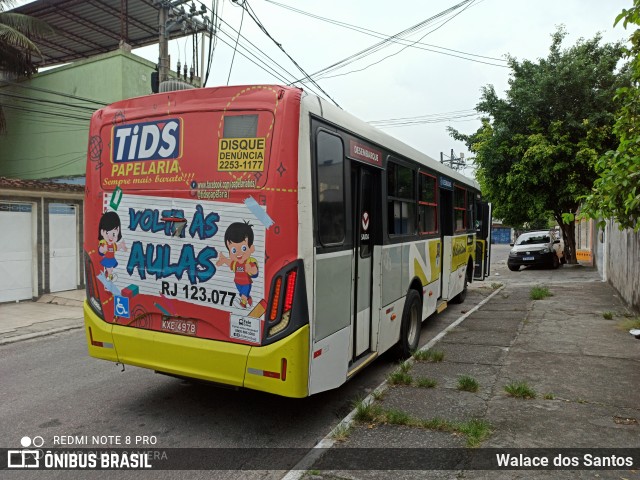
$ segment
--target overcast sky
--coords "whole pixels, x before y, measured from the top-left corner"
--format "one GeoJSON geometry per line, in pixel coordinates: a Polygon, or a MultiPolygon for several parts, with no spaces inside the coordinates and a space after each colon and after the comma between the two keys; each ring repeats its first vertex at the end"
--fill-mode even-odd
{"type": "MultiPolygon", "coordinates": [[[[606,43],[626,39],[628,33],[620,25],[613,29],[614,19],[622,10],[632,5],[632,0],[476,0],[404,38],[429,44],[465,53],[448,51],[444,54],[394,44],[337,71],[333,75],[346,73],[379,62],[361,71],[319,80],[319,85],[345,110],[366,121],[381,120],[466,111],[473,109],[478,102],[482,86],[493,84],[500,95],[508,88],[509,69],[503,67],[505,54],[532,60],[547,56],[552,32],[562,23],[568,31],[565,47],[573,45],[580,37],[590,38],[600,31],[606,43]],[[458,58],[451,55],[475,58],[476,62],[458,58]]],[[[266,0],[250,0],[250,5],[268,31],[305,70],[311,74],[379,42],[377,38],[293,12],[266,0]]],[[[400,32],[459,4],[462,0],[410,0],[398,1],[366,0],[334,0],[308,1],[276,0],[280,3],[317,15],[389,35],[400,32]]],[[[451,126],[467,134],[475,131],[481,124],[475,115],[451,121],[382,129],[438,160],[441,152],[468,153],[462,143],[453,141],[445,127],[451,126]]],[[[303,76],[265,34],[261,32],[251,18],[245,14],[241,32],[245,36],[297,78],[303,76]]],[[[276,83],[282,82],[236,53],[229,84],[276,83]]],[[[214,55],[213,71],[206,86],[227,85],[233,49],[219,41],[214,55]]],[[[178,59],[192,63],[191,40],[178,39],[170,43],[172,70],[178,59]]],[[[242,9],[228,0],[219,0],[222,19],[237,30],[240,26],[242,9]]],[[[157,62],[157,46],[136,50],[137,54],[157,62]]],[[[223,29],[233,35],[231,29],[223,25],[223,29]]]]}

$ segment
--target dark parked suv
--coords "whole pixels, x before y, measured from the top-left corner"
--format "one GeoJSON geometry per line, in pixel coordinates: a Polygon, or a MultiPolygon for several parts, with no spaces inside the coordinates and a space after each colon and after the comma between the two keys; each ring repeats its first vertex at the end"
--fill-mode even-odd
{"type": "Polygon", "coordinates": [[[554,268],[558,268],[559,264],[564,262],[564,248],[561,240],[554,231],[537,231],[533,232],[528,232],[520,235],[512,246],[507,263],[509,270],[516,271],[522,266],[539,265],[554,268]]]}

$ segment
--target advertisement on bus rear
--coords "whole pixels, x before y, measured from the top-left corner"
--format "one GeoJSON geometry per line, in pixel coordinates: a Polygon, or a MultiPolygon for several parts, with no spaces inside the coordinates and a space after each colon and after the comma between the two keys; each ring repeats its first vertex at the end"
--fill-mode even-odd
{"type": "MultiPolygon", "coordinates": [[[[260,93],[273,101],[273,111],[237,111],[232,101],[226,109],[203,111],[176,110],[165,115],[129,119],[126,110],[113,112],[113,119],[93,125],[91,142],[107,146],[88,169],[85,247],[89,263],[87,283],[92,291],[93,306],[99,301],[105,322],[181,335],[256,345],[261,343],[269,282],[273,274],[271,264],[278,268],[295,259],[297,172],[295,157],[295,140],[290,142],[292,157],[283,146],[276,157],[270,156],[277,110],[277,93],[266,88],[260,93]]],[[[238,108],[243,104],[241,91],[235,98],[238,108]]]]}

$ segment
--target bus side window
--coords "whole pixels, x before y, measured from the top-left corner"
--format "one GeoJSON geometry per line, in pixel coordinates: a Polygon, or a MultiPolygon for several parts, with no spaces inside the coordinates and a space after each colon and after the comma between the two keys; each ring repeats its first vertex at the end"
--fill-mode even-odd
{"type": "Polygon", "coordinates": [[[388,220],[388,233],[392,235],[416,234],[416,205],[415,178],[414,171],[409,168],[391,161],[387,163],[387,198],[388,220]]]}
{"type": "Polygon", "coordinates": [[[345,225],[344,174],[344,150],[342,140],[336,136],[323,131],[317,134],[316,146],[317,150],[316,160],[317,170],[317,215],[318,237],[322,245],[338,245],[343,243],[345,238],[345,225]]]}
{"type": "Polygon", "coordinates": [[[466,230],[468,226],[467,219],[467,193],[465,189],[457,186],[454,189],[454,228],[456,232],[458,232],[466,230]]]}

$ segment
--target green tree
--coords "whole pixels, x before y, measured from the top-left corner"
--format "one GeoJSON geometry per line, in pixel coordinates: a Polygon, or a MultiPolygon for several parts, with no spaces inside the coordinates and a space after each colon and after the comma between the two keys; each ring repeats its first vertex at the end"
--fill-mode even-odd
{"type": "MultiPolygon", "coordinates": [[[[622,228],[632,228],[636,232],[640,230],[640,73],[640,29],[636,28],[630,37],[630,47],[625,49],[624,55],[629,61],[631,76],[631,85],[618,89],[616,99],[621,106],[616,116],[614,131],[618,141],[616,150],[610,150],[597,161],[596,168],[599,175],[595,182],[592,193],[586,197],[584,212],[593,218],[614,218],[622,228]]],[[[633,7],[628,10],[624,9],[615,20],[614,27],[622,20],[625,30],[629,24],[640,26],[640,0],[634,0],[633,7]]]]}
{"type": "Polygon", "coordinates": [[[535,62],[508,57],[510,76],[506,98],[500,98],[491,84],[483,88],[477,111],[488,115],[475,133],[468,135],[449,129],[453,137],[464,142],[475,155],[476,175],[485,195],[495,206],[495,216],[512,225],[532,224],[552,215],[561,228],[565,239],[565,254],[570,263],[576,263],[574,217],[581,198],[591,190],[596,174],[594,166],[598,158],[616,143],[612,132],[615,108],[612,101],[614,93],[626,81],[627,75],[616,68],[623,51],[621,44],[600,44],[600,35],[588,40],[581,39],[567,50],[561,47],[567,32],[561,26],[553,35],[548,57],[535,62]]]}
{"type": "MultiPolygon", "coordinates": [[[[0,77],[5,76],[15,77],[24,76],[29,77],[38,70],[32,61],[32,55],[41,53],[32,39],[40,38],[52,33],[53,31],[46,23],[38,19],[6,10],[14,5],[13,0],[0,0],[0,77]]],[[[6,119],[1,104],[0,106],[0,133],[4,133],[6,129],[6,119]]]]}

